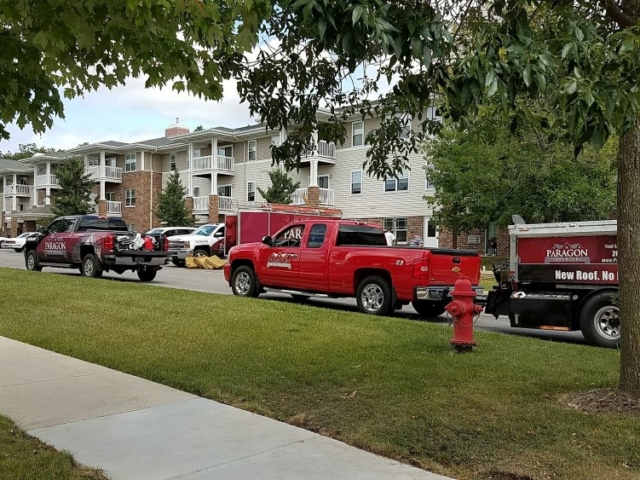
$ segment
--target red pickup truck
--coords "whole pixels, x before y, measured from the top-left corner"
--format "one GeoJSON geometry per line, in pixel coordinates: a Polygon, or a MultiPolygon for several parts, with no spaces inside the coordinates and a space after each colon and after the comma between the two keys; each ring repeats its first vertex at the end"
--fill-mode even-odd
{"type": "Polygon", "coordinates": [[[121,217],[103,217],[95,215],[77,215],[57,218],[45,229],[27,237],[24,249],[26,269],[32,271],[41,271],[43,267],[78,268],[83,276],[98,278],[105,272],[112,271],[121,274],[128,270],[135,271],[142,282],[150,282],[155,278],[158,271],[166,264],[170,257],[167,238],[164,234],[148,235],[152,248],[147,249],[138,247],[135,243],[141,240],[135,233],[129,231],[127,225],[121,217]]]}
{"type": "MultiPolygon", "coordinates": [[[[223,272],[235,295],[256,298],[260,293],[268,290],[291,294],[295,299],[316,296],[333,298],[354,296],[361,312],[385,316],[403,305],[412,304],[421,317],[432,317],[442,314],[450,300],[449,291],[460,276],[465,275],[477,287],[480,275],[480,257],[475,251],[388,246],[383,232],[379,227],[357,222],[326,219],[296,221],[282,229],[273,237],[264,237],[261,243],[250,243],[233,247],[223,272]]],[[[482,287],[475,288],[482,293],[482,287]]]]}

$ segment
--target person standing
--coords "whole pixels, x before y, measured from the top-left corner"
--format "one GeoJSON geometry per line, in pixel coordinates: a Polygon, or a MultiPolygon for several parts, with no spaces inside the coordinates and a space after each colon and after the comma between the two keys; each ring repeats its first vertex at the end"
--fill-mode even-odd
{"type": "Polygon", "coordinates": [[[395,244],[396,238],[392,231],[391,232],[391,228],[388,228],[385,233],[385,236],[387,243],[388,246],[392,246],[395,244]]]}
{"type": "Polygon", "coordinates": [[[417,234],[413,234],[411,237],[410,246],[413,247],[420,247],[424,246],[423,239],[417,234]]]}

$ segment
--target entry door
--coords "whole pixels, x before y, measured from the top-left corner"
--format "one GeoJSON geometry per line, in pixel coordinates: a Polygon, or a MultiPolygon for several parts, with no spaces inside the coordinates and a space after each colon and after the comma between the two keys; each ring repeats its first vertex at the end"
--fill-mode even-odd
{"type": "Polygon", "coordinates": [[[261,282],[267,286],[281,287],[286,288],[297,288],[299,284],[299,274],[300,258],[304,233],[304,225],[297,224],[290,227],[278,233],[273,242],[274,246],[261,249],[260,266],[260,272],[259,277],[261,282]]]}
{"type": "Polygon", "coordinates": [[[424,217],[424,234],[423,239],[424,243],[424,247],[433,248],[438,248],[438,234],[437,229],[430,217],[424,217]]]}

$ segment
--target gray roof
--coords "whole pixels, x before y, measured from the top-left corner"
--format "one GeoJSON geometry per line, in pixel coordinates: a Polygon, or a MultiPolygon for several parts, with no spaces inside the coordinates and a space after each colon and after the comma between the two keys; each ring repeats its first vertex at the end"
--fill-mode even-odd
{"type": "Polygon", "coordinates": [[[13,172],[17,173],[24,172],[30,172],[32,169],[32,167],[23,163],[14,160],[6,159],[0,159],[0,172],[13,172]]]}

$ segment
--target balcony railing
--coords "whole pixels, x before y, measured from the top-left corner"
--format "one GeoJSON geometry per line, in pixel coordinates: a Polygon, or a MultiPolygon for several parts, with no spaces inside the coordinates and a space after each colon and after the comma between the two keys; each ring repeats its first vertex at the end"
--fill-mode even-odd
{"type": "MultiPolygon", "coordinates": [[[[319,188],[319,205],[324,206],[333,206],[335,203],[335,191],[332,189],[319,188]]],[[[302,188],[296,190],[291,196],[292,203],[295,205],[307,205],[308,199],[308,188],[302,188]]]]}
{"type": "Polygon", "coordinates": [[[221,211],[232,211],[233,209],[233,197],[219,196],[218,207],[220,212],[221,211]]]}
{"type": "Polygon", "coordinates": [[[196,212],[208,212],[209,208],[209,197],[207,196],[202,196],[198,197],[193,197],[193,211],[196,212]]]}
{"type": "Polygon", "coordinates": [[[26,185],[19,184],[15,185],[7,185],[6,188],[5,195],[31,196],[33,187],[30,185],[26,185]]]}
{"type": "Polygon", "coordinates": [[[122,212],[122,202],[114,201],[107,201],[106,204],[107,214],[110,215],[120,215],[122,212]]]}
{"type": "Polygon", "coordinates": [[[218,156],[217,155],[215,163],[212,155],[208,156],[198,157],[192,159],[192,172],[217,170],[221,171],[232,172],[234,171],[234,157],[218,156]]]}
{"type": "Polygon", "coordinates": [[[35,186],[38,187],[56,186],[59,184],[58,181],[57,177],[54,175],[48,175],[44,174],[46,175],[36,175],[35,178],[35,186]]]}
{"type": "Polygon", "coordinates": [[[318,143],[318,156],[335,160],[336,158],[336,150],[334,142],[328,142],[321,139],[318,143]]]}
{"type": "Polygon", "coordinates": [[[122,181],[122,168],[118,167],[108,166],[90,166],[86,168],[86,173],[94,180],[113,180],[122,181]]]}

